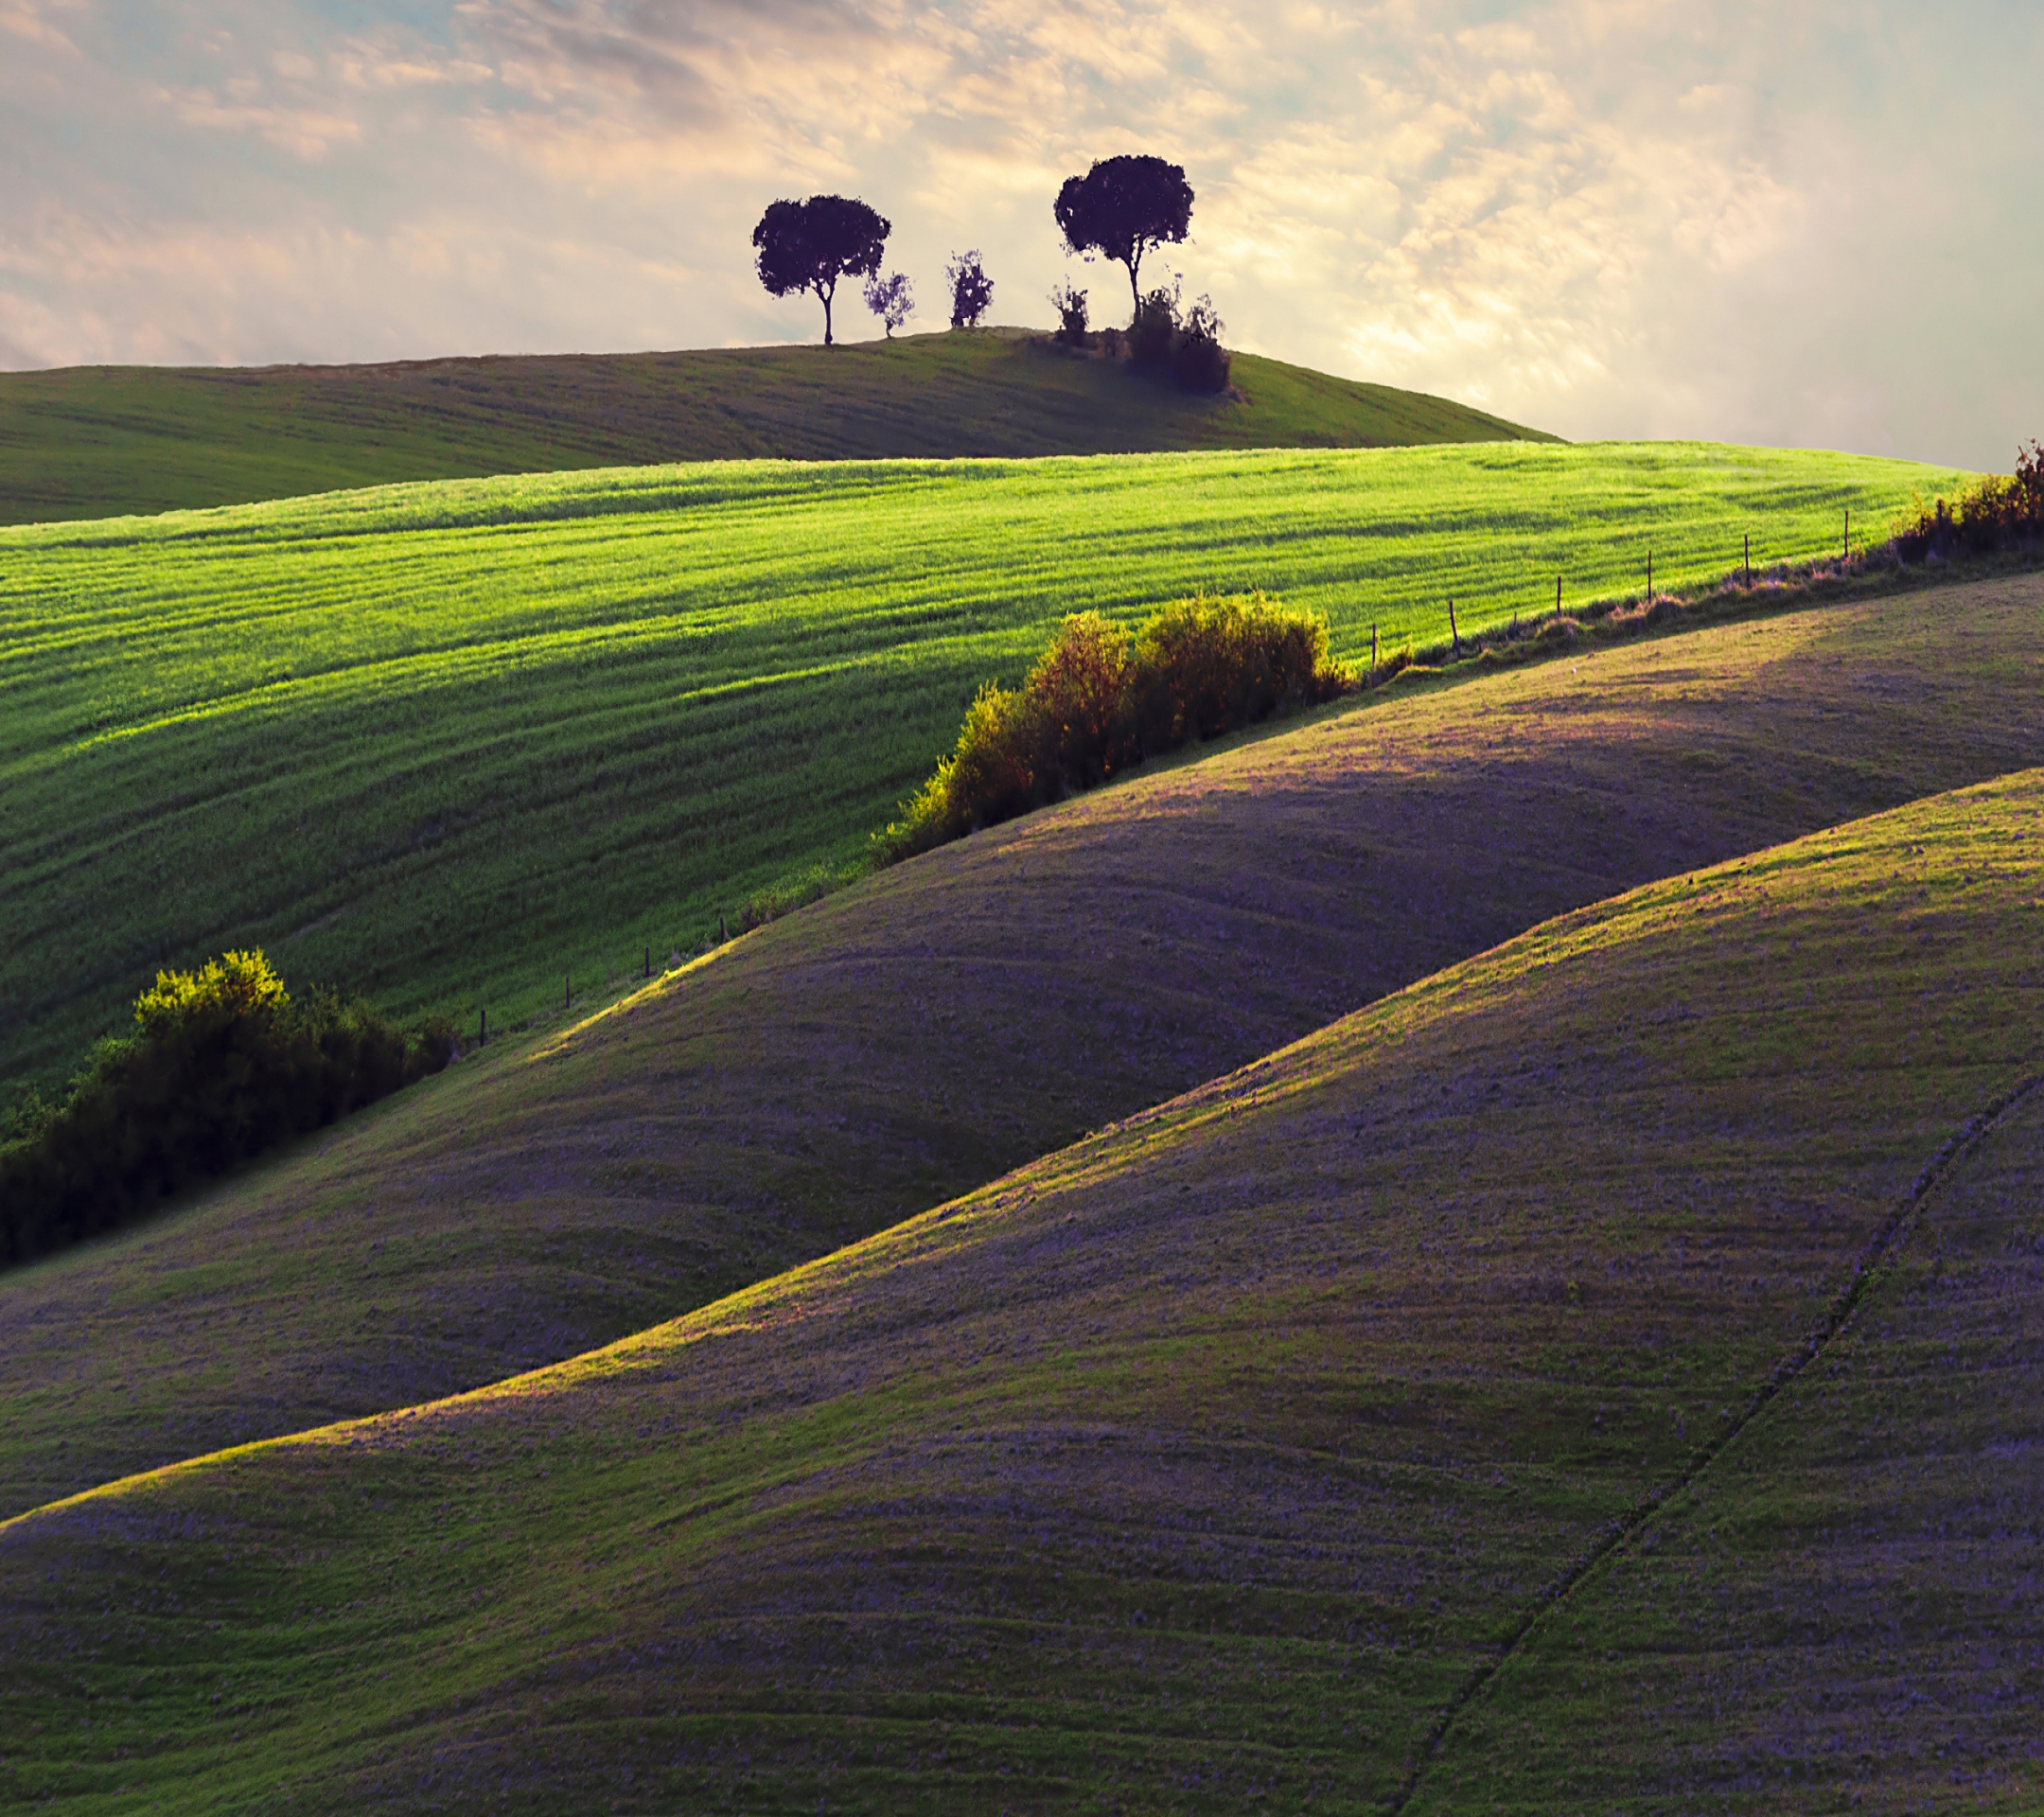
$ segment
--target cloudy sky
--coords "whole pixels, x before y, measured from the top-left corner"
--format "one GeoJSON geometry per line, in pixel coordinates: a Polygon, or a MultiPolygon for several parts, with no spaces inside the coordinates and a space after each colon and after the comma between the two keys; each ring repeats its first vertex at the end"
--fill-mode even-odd
{"type": "Polygon", "coordinates": [[[984,250],[999,321],[1048,324],[1048,290],[1068,272],[1094,291],[1097,320],[1126,316],[1120,272],[1064,258],[1048,206],[1061,178],[1116,151],[1153,150],[1184,164],[1197,194],[1191,241],[1169,256],[1189,293],[1211,292],[1234,344],[1332,371],[1447,394],[1573,436],[1701,436],[1887,452],[2007,469],[2018,439],[2044,433],[2044,9],[2034,1],[1600,0],[1215,4],[1121,0],[0,0],[0,365],[373,360],[454,353],[661,348],[821,337],[814,303],[767,299],[750,271],[749,231],[766,201],[821,190],[861,194],[896,223],[890,258],[917,283],[923,327],[943,327],[942,267],[955,248],[984,250]]]}

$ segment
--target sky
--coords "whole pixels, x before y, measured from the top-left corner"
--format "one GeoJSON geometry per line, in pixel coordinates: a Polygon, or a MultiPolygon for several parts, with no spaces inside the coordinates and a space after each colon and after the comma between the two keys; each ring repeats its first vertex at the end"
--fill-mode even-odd
{"type": "MultiPolygon", "coordinates": [[[[1581,0],[1189,5],[1140,0],[0,0],[0,369],[90,363],[323,363],[481,353],[618,351],[821,339],[818,304],[766,296],[751,268],[750,229],[768,201],[820,192],[860,195],[894,223],[888,262],[916,285],[914,330],[944,328],[946,256],[977,247],[995,283],[994,321],[1049,326],[1048,290],[1066,276],[1090,290],[1097,323],[1126,319],[1126,277],[1065,255],[1049,209],[1061,180],[1120,151],[1182,163],[1196,193],[1189,241],[1152,256],[1219,308],[1228,344],[1344,375],[1446,395],[1572,437],[1692,437],[1856,450],[2007,471],[2020,441],[2044,433],[2044,8],[2031,1],[1581,0]]],[[[841,337],[876,334],[873,318],[839,300],[841,337]]]]}

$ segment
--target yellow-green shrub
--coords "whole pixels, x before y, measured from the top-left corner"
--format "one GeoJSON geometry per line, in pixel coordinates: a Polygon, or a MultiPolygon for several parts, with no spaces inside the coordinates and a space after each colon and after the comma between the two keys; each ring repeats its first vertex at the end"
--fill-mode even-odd
{"type": "Polygon", "coordinates": [[[1324,620],[1258,595],[1182,600],[1162,608],[1132,636],[1097,613],[1072,614],[1017,691],[985,684],[968,709],[956,747],[879,840],[889,856],[916,852],[1097,785],[1123,768],[1196,738],[1214,737],[1292,706],[1332,697],[1354,685],[1352,675],[1330,657],[1324,620]]]}

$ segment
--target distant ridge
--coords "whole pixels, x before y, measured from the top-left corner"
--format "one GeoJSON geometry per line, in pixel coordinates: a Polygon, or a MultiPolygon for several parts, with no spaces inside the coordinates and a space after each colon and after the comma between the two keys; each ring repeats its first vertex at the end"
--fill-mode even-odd
{"type": "Polygon", "coordinates": [[[1370,447],[1557,438],[1442,398],[1338,378],[1247,354],[1235,356],[1233,396],[1198,397],[1023,329],[994,329],[824,347],[802,345],[613,355],[464,358],[370,365],[223,368],[89,367],[0,375],[0,523],[47,521],[236,503],[392,482],[727,458],[825,459],[1040,455],[1285,447],[1370,447]]]}

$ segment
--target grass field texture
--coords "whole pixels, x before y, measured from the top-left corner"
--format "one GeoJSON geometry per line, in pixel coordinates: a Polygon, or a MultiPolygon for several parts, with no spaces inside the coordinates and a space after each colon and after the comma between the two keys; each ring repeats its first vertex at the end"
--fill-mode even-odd
{"type": "Polygon", "coordinates": [[[2033,576],[1728,625],[1348,709],[1084,797],[900,866],[754,934],[575,1030],[495,1044],[443,1076],[120,1237],[0,1278],[0,1516],[174,1458],[475,1386],[642,1329],[888,1226],[1251,1060],[1562,910],[1836,822],[2044,760],[2036,631],[2044,581],[2033,576]]]}
{"type": "Polygon", "coordinates": [[[87,368],[0,375],[0,523],[65,520],[241,503],[392,482],[714,459],[1009,456],[1249,447],[1357,447],[1550,437],[1445,399],[1348,380],[1250,355],[1237,356],[1234,397],[1198,397],[1060,348],[1044,334],[990,329],[836,346],[759,347],[631,355],[461,359],[367,366],[243,369],[87,368]]]}
{"type": "Polygon", "coordinates": [[[1557,573],[1571,601],[1635,590],[1650,545],[1663,585],[1724,573],[1751,532],[1761,563],[1835,548],[1844,509],[1870,531],[1915,493],[1950,487],[1947,471],[1848,456],[1687,446],[1491,447],[1168,455],[1017,463],[744,464],[416,485],[200,514],[0,531],[0,677],[10,705],[0,737],[0,1080],[52,1079],[115,1019],[154,967],[260,943],[289,977],[362,989],[397,1013],[433,1007],[506,1025],[636,969],[645,952],[691,951],[755,890],[849,862],[952,739],[965,699],[983,678],[1016,679],[1063,613],[1092,607],[1128,619],[1189,590],[1265,588],[1329,613],[1341,654],[1445,634],[1451,595],[1467,629],[1551,605],[1557,573]]]}
{"type": "MultiPolygon", "coordinates": [[[[2035,958],[2044,779],[2030,772],[1667,881],[1545,925],[1290,1048],[880,1237],[590,1357],[455,1402],[236,1452],[123,1484],[0,1527],[0,1677],[14,1798],[339,1809],[372,1802],[913,1811],[1387,1808],[1439,1711],[1613,1520],[1683,1472],[1853,1280],[1865,1248],[1947,1139],[2036,1068],[2044,987],[2035,958]]],[[[1900,1748],[1877,1774],[1790,1725],[1763,1783],[1700,1732],[1670,1724],[1686,1805],[1920,1809],[1952,1763],[1900,1748]]],[[[1560,1658],[1549,1671],[1577,1744],[1547,1755],[1515,1726],[1492,1738],[1486,1764],[1528,1769],[1640,1746],[1642,1712],[1560,1658]]],[[[1987,1802],[2024,1809],[2043,1791],[1992,1648],[1940,1663],[2008,1765],[1987,1802]]],[[[1977,1579],[1961,1481],[1915,1481],[1886,1537],[1977,1579]]],[[[1936,1397],[1966,1453],[2000,1446],[2034,1487],[2025,1401],[1936,1397]]],[[[1886,1505],[1807,1527],[1788,1557],[1817,1576],[1882,1542],[1886,1505]]],[[[1914,1432],[1854,1424],[1847,1456],[1913,1455],[1914,1432]]],[[[2035,1575],[2009,1579],[1998,1619],[2035,1630],[2035,1575]]],[[[1955,1329],[1902,1344],[1931,1392],[1955,1329]]],[[[1613,1654],[1633,1603],[1625,1596],[1584,1652],[1613,1654]]],[[[1723,1587],[1769,1602],[1758,1549],[1723,1587]]],[[[1929,1737],[1943,1711],[1894,1704],[1889,1718],[1929,1737]]]]}

